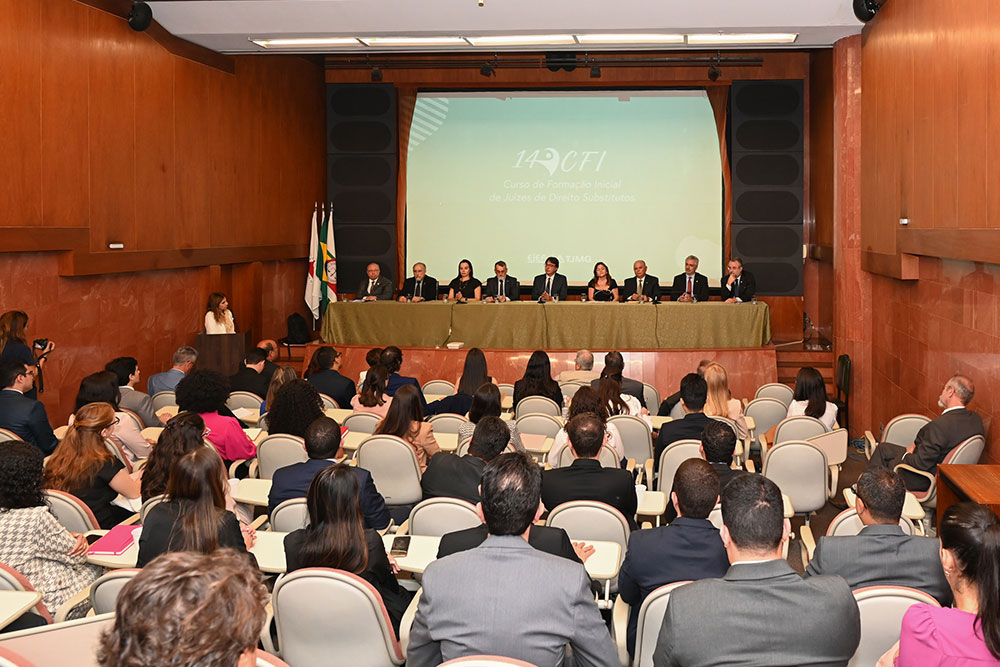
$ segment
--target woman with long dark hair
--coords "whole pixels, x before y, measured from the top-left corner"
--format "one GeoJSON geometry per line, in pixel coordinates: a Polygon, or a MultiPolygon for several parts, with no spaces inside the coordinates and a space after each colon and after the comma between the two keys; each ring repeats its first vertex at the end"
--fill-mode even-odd
{"type": "Polygon", "coordinates": [[[170,471],[174,463],[184,455],[196,449],[205,447],[204,439],[206,430],[204,420],[197,414],[190,412],[181,412],[168,421],[151,453],[143,470],[141,489],[141,496],[143,501],[166,492],[170,471]]]}
{"type": "Polygon", "coordinates": [[[324,414],[322,400],[316,388],[307,380],[293,379],[282,386],[276,391],[267,414],[268,434],[287,434],[304,437],[306,428],[316,419],[324,414]]]}
{"type": "MultiPolygon", "coordinates": [[[[45,347],[39,353],[40,357],[36,359],[33,349],[28,343],[26,330],[28,323],[28,316],[25,312],[17,310],[11,310],[0,315],[0,363],[8,361],[19,361],[28,366],[36,366],[42,370],[47,359],[47,355],[56,347],[52,341],[48,341],[45,347]]],[[[33,387],[23,395],[31,398],[37,398],[37,389],[33,387]]]]}
{"type": "Polygon", "coordinates": [[[228,334],[235,333],[234,320],[226,294],[215,292],[210,295],[206,306],[207,310],[205,317],[205,333],[210,334],[228,334]]]}
{"type": "Polygon", "coordinates": [[[469,411],[475,392],[482,384],[492,382],[492,378],[488,375],[487,362],[482,349],[473,347],[469,349],[466,356],[462,373],[456,387],[455,393],[442,399],[429,403],[425,411],[425,416],[447,413],[463,415],[469,411]]]}
{"type": "Polygon", "coordinates": [[[482,283],[474,277],[474,272],[471,262],[467,259],[462,259],[459,264],[458,269],[458,275],[449,284],[448,300],[456,300],[463,302],[470,300],[481,300],[481,295],[482,283]]]}
{"type": "Polygon", "coordinates": [[[120,400],[120,392],[117,376],[111,371],[103,371],[85,376],[80,384],[75,403],[75,411],[90,403],[107,403],[113,407],[117,420],[112,429],[111,436],[121,444],[129,458],[134,462],[147,457],[154,443],[143,437],[138,424],[127,414],[121,411],[119,404],[120,400]]]}
{"type": "Polygon", "coordinates": [[[385,395],[386,383],[389,375],[386,368],[377,363],[367,371],[359,394],[355,395],[351,400],[351,406],[356,413],[372,413],[384,418],[394,397],[385,395]]]}
{"type": "Polygon", "coordinates": [[[405,385],[397,389],[385,418],[378,423],[375,433],[398,436],[410,444],[413,449],[422,472],[426,469],[428,459],[441,450],[434,436],[432,425],[423,421],[423,411],[420,391],[411,385],[405,385]]]}
{"type": "Polygon", "coordinates": [[[123,463],[113,456],[104,443],[104,438],[110,437],[116,418],[114,408],[109,403],[88,403],[77,410],[72,424],[48,461],[45,470],[45,488],[63,491],[75,495],[91,509],[101,528],[108,529],[130,517],[133,512],[111,504],[119,494],[129,499],[137,499],[140,495],[140,482],[130,476],[123,463]]]}
{"type": "Polygon", "coordinates": [[[595,263],[593,277],[588,284],[588,300],[593,301],[600,301],[604,302],[613,301],[617,302],[619,298],[619,287],[615,280],[611,277],[608,267],[604,262],[600,262],[595,263]]]}
{"type": "Polygon", "coordinates": [[[359,501],[359,485],[356,473],[346,464],[336,464],[323,469],[314,477],[307,494],[307,508],[310,521],[308,527],[291,532],[284,539],[287,572],[309,567],[322,567],[343,570],[364,578],[379,592],[389,614],[394,629],[398,634],[400,621],[412,595],[400,586],[394,576],[397,569],[387,556],[382,539],[376,531],[364,528],[359,501]]]}
{"type": "Polygon", "coordinates": [[[792,404],[788,406],[787,417],[802,415],[814,417],[822,421],[828,430],[835,429],[838,409],[834,403],[828,401],[825,385],[825,381],[819,371],[811,367],[804,367],[797,373],[792,404]]]}
{"type": "MultiPolygon", "coordinates": [[[[575,393],[570,402],[567,422],[578,414],[591,413],[597,416],[604,426],[605,430],[605,440],[604,444],[614,450],[620,460],[625,459],[624,445],[617,427],[607,421],[609,417],[606,401],[602,397],[601,393],[589,386],[583,386],[575,393]]],[[[565,427],[557,433],[546,460],[552,467],[556,467],[559,462],[561,450],[569,444],[568,436],[565,427]]]]}
{"type": "Polygon", "coordinates": [[[513,403],[515,407],[525,397],[538,395],[548,397],[562,407],[563,403],[563,396],[558,384],[552,379],[550,361],[548,356],[543,350],[536,350],[530,355],[523,377],[515,382],[513,396],[513,403]]]}
{"type": "MultiPolygon", "coordinates": [[[[475,427],[483,417],[500,417],[502,410],[501,402],[502,396],[498,387],[491,382],[483,382],[474,393],[468,414],[469,422],[464,422],[459,425],[458,438],[460,442],[467,438],[471,438],[474,433],[475,427]]],[[[519,451],[525,451],[515,420],[505,422],[510,430],[510,443],[519,451]]]]}
{"type": "Polygon", "coordinates": [[[231,548],[244,553],[253,545],[254,537],[252,531],[243,532],[235,515],[226,509],[225,488],[228,484],[225,467],[217,453],[208,447],[199,447],[176,460],[171,468],[164,501],[153,507],[146,516],[139,542],[137,567],[142,567],[157,556],[170,551],[191,551],[209,553],[219,548],[231,548]]]}

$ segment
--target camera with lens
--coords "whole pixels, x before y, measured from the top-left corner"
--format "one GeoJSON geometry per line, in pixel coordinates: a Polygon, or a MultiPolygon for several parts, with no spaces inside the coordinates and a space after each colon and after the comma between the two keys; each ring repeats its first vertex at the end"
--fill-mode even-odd
{"type": "Polygon", "coordinates": [[[49,339],[35,339],[33,342],[33,347],[39,350],[43,350],[47,347],[49,343],[49,339]]]}

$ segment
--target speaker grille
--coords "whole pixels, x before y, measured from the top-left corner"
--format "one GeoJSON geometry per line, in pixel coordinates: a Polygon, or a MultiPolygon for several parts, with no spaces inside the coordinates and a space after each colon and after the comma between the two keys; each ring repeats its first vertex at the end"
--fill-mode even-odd
{"type": "Polygon", "coordinates": [[[744,265],[746,270],[752,272],[755,278],[758,294],[801,294],[801,284],[800,275],[802,270],[787,262],[748,262],[744,265]]]}
{"type": "Polygon", "coordinates": [[[786,257],[790,258],[801,257],[801,229],[790,226],[745,226],[734,235],[733,246],[740,257],[786,257]]]}
{"type": "Polygon", "coordinates": [[[387,114],[392,110],[393,98],[385,85],[361,85],[339,86],[329,92],[329,109],[334,115],[351,117],[364,116],[382,116],[387,114]]]}
{"type": "Polygon", "coordinates": [[[362,222],[383,223],[391,219],[395,210],[395,202],[389,199],[386,193],[379,190],[349,190],[339,192],[333,197],[335,220],[356,223],[362,222]]]}
{"type": "Polygon", "coordinates": [[[793,114],[800,108],[802,101],[802,95],[800,91],[786,82],[763,82],[755,85],[742,87],[734,97],[737,110],[748,116],[781,116],[793,114]]]}
{"type": "Polygon", "coordinates": [[[363,121],[349,121],[335,124],[330,130],[330,140],[335,152],[353,152],[376,153],[382,152],[391,148],[393,134],[390,128],[381,122],[363,121]]]}
{"type": "Polygon", "coordinates": [[[793,193],[785,191],[747,191],[737,197],[734,203],[734,211],[742,222],[750,223],[777,222],[801,222],[801,210],[800,199],[793,193]]]}
{"type": "Polygon", "coordinates": [[[802,178],[802,169],[795,157],[785,154],[774,155],[753,153],[741,155],[737,160],[734,167],[734,175],[741,183],[751,186],[788,186],[796,184],[802,178]]]}
{"type": "Polygon", "coordinates": [[[792,122],[784,120],[751,120],[743,123],[736,130],[736,139],[738,146],[745,150],[764,150],[773,151],[801,149],[801,142],[802,136],[800,127],[792,122]]]}
{"type": "Polygon", "coordinates": [[[344,155],[338,155],[329,160],[329,178],[338,185],[353,187],[360,186],[379,187],[389,184],[394,175],[390,160],[394,161],[394,156],[344,155]]]}
{"type": "Polygon", "coordinates": [[[338,253],[363,257],[375,257],[389,254],[395,251],[395,231],[394,227],[366,225],[341,225],[335,235],[338,253]]]}

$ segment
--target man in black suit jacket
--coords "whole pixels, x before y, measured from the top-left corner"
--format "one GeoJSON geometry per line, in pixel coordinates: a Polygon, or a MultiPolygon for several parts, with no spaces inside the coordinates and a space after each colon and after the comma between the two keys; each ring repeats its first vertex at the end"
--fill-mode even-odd
{"type": "Polygon", "coordinates": [[[622,376],[624,369],[624,360],[622,354],[617,351],[610,351],[605,356],[605,365],[600,378],[591,381],[591,387],[596,390],[599,390],[602,377],[606,375],[617,376],[621,378],[621,393],[635,397],[639,402],[640,406],[646,408],[643,383],[639,381],[622,376]]]}
{"type": "Polygon", "coordinates": [[[681,400],[686,414],[684,418],[665,423],[660,429],[655,445],[654,463],[658,466],[661,453],[668,446],[674,442],[684,439],[695,439],[700,440],[705,429],[710,423],[712,419],[704,414],[703,410],[707,397],[707,383],[701,376],[695,373],[689,373],[681,380],[681,400]]]}
{"type": "Polygon", "coordinates": [[[424,263],[420,262],[413,265],[413,276],[405,280],[398,301],[403,302],[417,303],[437,300],[439,284],[435,278],[426,275],[426,267],[424,263]]]}
{"type": "Polygon", "coordinates": [[[703,302],[709,300],[709,289],[707,277],[697,272],[699,260],[695,255],[689,255],[685,261],[685,272],[674,277],[671,292],[672,300],[682,302],[703,302]]]}
{"type": "Polygon", "coordinates": [[[710,418],[701,435],[702,451],[705,458],[719,476],[720,490],[725,488],[729,481],[742,472],[731,467],[737,439],[735,431],[726,423],[710,418]]]}
{"type": "Polygon", "coordinates": [[[359,286],[356,294],[356,298],[364,301],[387,300],[392,300],[394,289],[391,281],[387,278],[380,276],[380,265],[372,261],[366,268],[367,278],[362,280],[359,286]]]}
{"type": "Polygon", "coordinates": [[[486,465],[504,451],[510,441],[510,429],[499,417],[483,417],[476,426],[469,448],[468,454],[460,457],[451,452],[440,452],[431,458],[426,469],[421,478],[424,499],[436,497],[448,497],[460,499],[476,505],[481,501],[479,487],[483,471],[486,465]]]}
{"type": "Polygon", "coordinates": [[[269,339],[265,339],[257,343],[256,347],[264,352],[265,356],[265,363],[261,374],[266,380],[269,385],[274,374],[280,367],[275,361],[278,357],[278,346],[276,341],[269,339]]]}
{"type": "Polygon", "coordinates": [[[722,300],[727,303],[749,302],[755,297],[756,291],[755,279],[752,273],[744,271],[742,259],[735,257],[728,262],[727,269],[727,274],[721,281],[721,288],[720,292],[722,300]]]}
{"type": "Polygon", "coordinates": [[[262,374],[266,358],[266,354],[258,348],[253,348],[246,353],[243,364],[238,372],[230,377],[231,391],[246,391],[256,394],[263,401],[267,394],[268,386],[268,381],[262,374]]]}
{"type": "Polygon", "coordinates": [[[604,427],[597,416],[591,413],[583,413],[572,418],[566,426],[570,446],[576,457],[570,467],[545,471],[542,480],[542,502],[549,511],[566,502],[584,500],[603,502],[620,511],[632,529],[636,529],[635,518],[637,500],[633,476],[627,470],[603,468],[597,457],[605,437],[604,427]]]}
{"type": "Polygon", "coordinates": [[[535,277],[533,282],[532,299],[538,301],[548,302],[552,300],[565,301],[568,293],[568,284],[565,276],[558,273],[559,261],[557,257],[547,257],[545,264],[545,272],[535,277]]]}
{"type": "Polygon", "coordinates": [[[519,300],[519,294],[520,286],[517,279],[507,274],[507,264],[502,260],[495,263],[495,277],[487,279],[483,294],[484,300],[488,302],[502,302],[515,301],[519,300]]]}
{"type": "Polygon", "coordinates": [[[866,470],[858,479],[855,507],[858,517],[865,526],[857,535],[821,537],[805,572],[806,577],[825,574],[842,576],[852,590],[868,586],[883,585],[904,586],[919,589],[935,597],[942,606],[949,606],[952,595],[939,557],[940,541],[934,538],[905,534],[899,523],[905,498],[906,488],[900,476],[888,470],[878,468],[866,470]]]}
{"type": "MultiPolygon", "coordinates": [[[[274,472],[268,500],[268,513],[272,512],[277,505],[286,500],[306,497],[310,485],[313,479],[321,470],[344,461],[345,455],[341,445],[341,426],[334,420],[323,415],[311,423],[305,433],[305,446],[309,460],[280,468],[274,472]]],[[[379,493],[369,471],[352,465],[351,470],[357,475],[359,484],[359,503],[365,527],[377,530],[385,529],[390,524],[390,516],[383,497],[379,493]]]]}
{"type": "Polygon", "coordinates": [[[0,365],[0,427],[11,431],[21,439],[36,446],[46,456],[52,453],[58,443],[50,424],[44,406],[40,401],[29,398],[23,394],[33,388],[35,368],[27,366],[22,361],[10,360],[0,365]]]}
{"type": "Polygon", "coordinates": [[[357,392],[355,383],[350,379],[343,376],[339,371],[343,362],[343,355],[330,346],[323,346],[316,351],[314,357],[319,370],[309,374],[307,379],[320,393],[328,396],[335,400],[341,409],[350,409],[351,401],[357,392]]]}
{"type": "Polygon", "coordinates": [[[647,274],[647,266],[644,260],[635,260],[633,267],[635,276],[624,281],[622,296],[623,301],[654,302],[660,300],[660,287],[658,278],[647,274]]]}
{"type": "MultiPolygon", "coordinates": [[[[890,469],[901,463],[934,475],[938,466],[951,450],[971,436],[984,434],[982,420],[978,414],[967,409],[968,404],[974,396],[974,385],[971,379],[962,375],[954,375],[945,385],[939,397],[939,404],[944,410],[942,415],[927,424],[918,431],[914,443],[907,448],[891,443],[880,443],[872,453],[869,467],[880,467],[890,469]]],[[[907,488],[912,491],[926,491],[930,483],[919,475],[901,469],[901,475],[907,488]]]]}
{"type": "Polygon", "coordinates": [[[729,567],[729,560],[718,530],[707,518],[719,499],[719,478],[712,465],[700,459],[690,459],[680,464],[673,481],[671,501],[678,515],[669,525],[631,533],[625,558],[620,568],[618,582],[620,596],[630,605],[627,632],[627,646],[630,655],[634,655],[636,627],[639,609],[648,595],[659,587],[673,582],[723,577],[729,567]]]}

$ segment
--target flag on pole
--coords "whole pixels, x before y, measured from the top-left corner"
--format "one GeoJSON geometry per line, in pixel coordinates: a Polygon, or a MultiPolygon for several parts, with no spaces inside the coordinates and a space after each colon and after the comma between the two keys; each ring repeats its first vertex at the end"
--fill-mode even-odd
{"type": "Polygon", "coordinates": [[[312,314],[314,320],[319,318],[320,314],[321,281],[323,257],[320,250],[317,224],[318,218],[319,206],[317,205],[314,210],[311,222],[311,235],[309,257],[309,265],[304,298],[312,314]]]}
{"type": "Polygon", "coordinates": [[[317,276],[321,276],[321,288],[320,311],[324,313],[328,303],[337,301],[337,278],[335,241],[333,227],[333,206],[331,202],[324,220],[321,224],[319,243],[322,256],[322,273],[317,267],[317,276]]]}

